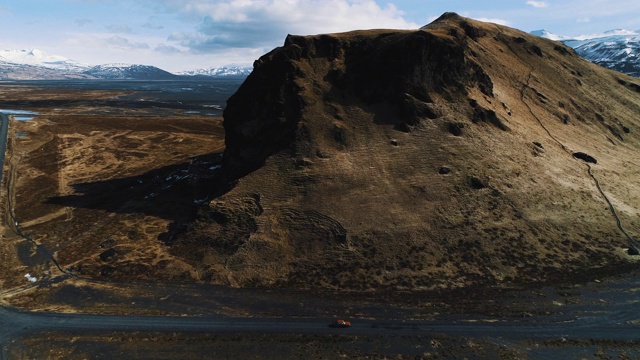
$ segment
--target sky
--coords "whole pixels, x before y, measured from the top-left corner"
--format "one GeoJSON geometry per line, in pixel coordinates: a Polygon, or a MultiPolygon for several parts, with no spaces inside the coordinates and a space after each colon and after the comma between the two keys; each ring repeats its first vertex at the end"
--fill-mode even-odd
{"type": "Polygon", "coordinates": [[[498,0],[494,1],[430,0],[0,0],[0,49],[39,49],[50,54],[59,55],[90,65],[113,63],[129,63],[153,65],[172,72],[230,65],[249,66],[258,58],[275,47],[282,45],[287,34],[306,35],[375,28],[416,29],[429,23],[445,12],[452,11],[466,17],[502,24],[528,32],[542,28],[558,35],[573,36],[599,33],[614,29],[640,30],[640,1],[618,0],[498,0]]]}

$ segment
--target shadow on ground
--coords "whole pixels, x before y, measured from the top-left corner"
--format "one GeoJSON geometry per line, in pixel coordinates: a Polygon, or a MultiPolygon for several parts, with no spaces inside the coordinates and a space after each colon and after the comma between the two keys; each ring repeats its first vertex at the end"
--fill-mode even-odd
{"type": "Polygon", "coordinates": [[[158,168],[140,175],[103,181],[73,184],[75,194],[71,195],[51,197],[47,200],[48,204],[77,208],[96,209],[114,213],[138,213],[179,222],[183,222],[194,216],[199,206],[207,200],[217,197],[225,193],[233,187],[233,183],[225,182],[220,171],[221,153],[212,153],[192,158],[189,162],[158,168]]]}

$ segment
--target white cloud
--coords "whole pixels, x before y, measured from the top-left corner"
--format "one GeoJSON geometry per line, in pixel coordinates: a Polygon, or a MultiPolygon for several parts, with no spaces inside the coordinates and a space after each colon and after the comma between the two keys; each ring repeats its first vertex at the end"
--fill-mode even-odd
{"type": "Polygon", "coordinates": [[[142,42],[132,42],[128,39],[118,36],[114,36],[106,39],[106,43],[110,45],[109,46],[121,49],[149,49],[149,44],[142,42]]]}
{"type": "Polygon", "coordinates": [[[113,36],[106,33],[83,33],[72,33],[70,38],[58,45],[58,52],[66,57],[91,65],[110,63],[124,63],[151,64],[170,71],[184,70],[190,60],[184,59],[182,50],[162,43],[163,39],[159,38],[131,37],[113,36]]]}
{"type": "Polygon", "coordinates": [[[176,47],[164,44],[159,44],[154,50],[161,53],[166,54],[177,54],[181,53],[180,49],[176,48],[176,47]]]}
{"type": "Polygon", "coordinates": [[[532,0],[528,1],[527,0],[526,4],[532,6],[536,8],[544,8],[548,7],[548,4],[544,1],[530,1],[532,0]]]}
{"type": "Polygon", "coordinates": [[[502,19],[496,18],[485,18],[479,17],[481,18],[474,18],[474,19],[479,21],[492,23],[502,25],[509,26],[511,25],[510,21],[502,19]]]}
{"type": "Polygon", "coordinates": [[[164,20],[157,16],[149,16],[147,22],[141,25],[144,28],[155,30],[161,30],[165,28],[163,21],[164,20]]]}
{"type": "Polygon", "coordinates": [[[283,42],[287,34],[303,35],[349,31],[358,29],[385,28],[418,29],[419,25],[405,20],[402,12],[393,5],[381,6],[373,0],[223,0],[211,1],[197,0],[187,1],[165,0],[159,2],[182,14],[203,19],[193,32],[178,32],[171,35],[168,40],[173,41],[198,53],[214,52],[222,48],[260,48],[277,46],[283,42]]]}
{"type": "Polygon", "coordinates": [[[100,49],[125,50],[148,49],[151,47],[146,42],[140,41],[132,41],[126,38],[117,35],[108,37],[100,34],[81,34],[76,37],[66,40],[64,45],[76,47],[81,47],[87,49],[100,49]]]}

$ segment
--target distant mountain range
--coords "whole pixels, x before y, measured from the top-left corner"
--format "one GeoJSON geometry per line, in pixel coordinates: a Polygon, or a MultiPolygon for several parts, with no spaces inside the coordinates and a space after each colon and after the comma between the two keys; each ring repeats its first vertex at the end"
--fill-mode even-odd
{"type": "Polygon", "coordinates": [[[206,69],[200,69],[188,71],[180,72],[179,75],[194,76],[210,76],[214,77],[225,76],[247,76],[251,73],[252,69],[251,67],[222,67],[216,68],[214,67],[206,69]]]}
{"type": "Polygon", "coordinates": [[[173,74],[154,66],[134,64],[106,64],[94,66],[80,63],[62,56],[49,54],[36,48],[29,50],[0,50],[0,80],[51,80],[74,79],[98,79],[121,80],[166,80],[197,76],[202,77],[246,77],[252,71],[252,67],[224,67],[192,70],[173,74]]]}
{"type": "Polygon", "coordinates": [[[637,77],[640,77],[640,30],[634,31],[619,29],[604,32],[601,34],[587,35],[572,37],[563,36],[554,34],[545,30],[538,30],[531,33],[531,34],[557,41],[560,41],[573,48],[579,55],[588,60],[601,66],[605,67],[637,77]]]}
{"type": "Polygon", "coordinates": [[[81,72],[82,73],[98,79],[121,80],[129,79],[142,80],[158,80],[173,79],[181,76],[174,74],[153,66],[144,65],[118,64],[106,64],[92,67],[81,72]]]}
{"type": "MultiPolygon", "coordinates": [[[[80,63],[58,55],[52,55],[37,49],[29,50],[6,50],[0,51],[0,80],[35,80],[76,79],[163,80],[178,79],[182,77],[246,77],[252,72],[252,67],[244,67],[232,66],[190,70],[177,73],[172,73],[154,66],[133,64],[106,64],[94,66],[80,63]]],[[[581,56],[590,61],[599,65],[640,78],[640,30],[633,31],[621,29],[617,29],[598,34],[577,36],[573,37],[558,35],[545,30],[531,31],[532,35],[562,42],[571,47],[581,56]]]]}

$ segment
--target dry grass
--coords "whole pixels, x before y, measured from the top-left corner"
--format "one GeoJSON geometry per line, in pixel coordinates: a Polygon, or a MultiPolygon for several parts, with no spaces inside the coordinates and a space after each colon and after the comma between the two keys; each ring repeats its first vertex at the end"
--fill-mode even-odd
{"type": "MultiPolygon", "coordinates": [[[[52,252],[62,267],[82,276],[101,278],[118,268],[120,277],[128,279],[160,278],[173,279],[188,274],[191,268],[169,254],[161,237],[173,222],[189,216],[189,207],[193,206],[191,194],[175,189],[167,179],[190,167],[191,160],[221,153],[224,147],[221,119],[188,115],[170,111],[124,109],[111,113],[82,104],[71,104],[63,108],[28,108],[41,112],[33,121],[11,123],[9,172],[15,179],[11,187],[15,214],[23,231],[52,252]]],[[[58,275],[58,271],[45,257],[36,261],[29,250],[19,256],[16,250],[17,243],[28,249],[32,246],[16,237],[7,229],[5,234],[9,240],[3,243],[5,288],[25,282],[23,275],[29,271],[40,278],[58,275]]],[[[123,92],[98,91],[82,93],[18,88],[3,88],[8,99],[18,98],[43,104],[53,100],[66,101],[77,97],[88,102],[108,99],[123,92]]]]}

